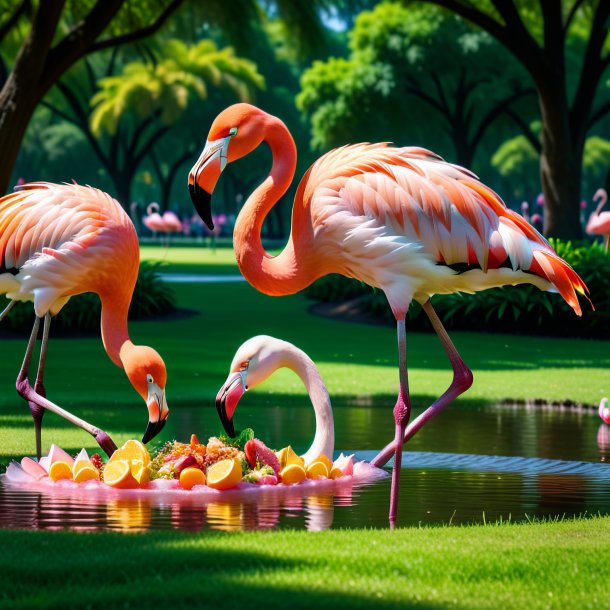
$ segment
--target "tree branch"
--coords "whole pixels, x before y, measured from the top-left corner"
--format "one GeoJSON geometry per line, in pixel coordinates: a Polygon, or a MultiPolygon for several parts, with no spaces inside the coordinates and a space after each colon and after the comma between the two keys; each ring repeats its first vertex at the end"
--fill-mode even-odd
{"type": "Polygon", "coordinates": [[[584,0],[575,0],[575,1],[570,10],[567,16],[563,28],[563,32],[565,38],[566,35],[570,25],[578,10],[581,6],[584,0]]]}
{"type": "Polygon", "coordinates": [[[521,129],[522,133],[538,153],[539,155],[542,151],[542,145],[539,139],[522,117],[522,116],[516,113],[512,108],[508,107],[504,111],[521,129]]]}
{"type": "Polygon", "coordinates": [[[31,0],[23,0],[6,22],[0,26],[0,43],[13,28],[18,22],[22,15],[29,10],[31,4],[31,0]]]}
{"type": "Polygon", "coordinates": [[[595,123],[596,123],[607,115],[610,111],[610,101],[603,104],[591,115],[587,124],[587,131],[593,127],[595,123]]]}
{"type": "Polygon", "coordinates": [[[167,7],[157,18],[152,24],[125,34],[113,37],[107,38],[92,44],[86,53],[89,53],[135,41],[142,39],[157,31],[178,8],[182,4],[183,0],[173,0],[167,7]]]}

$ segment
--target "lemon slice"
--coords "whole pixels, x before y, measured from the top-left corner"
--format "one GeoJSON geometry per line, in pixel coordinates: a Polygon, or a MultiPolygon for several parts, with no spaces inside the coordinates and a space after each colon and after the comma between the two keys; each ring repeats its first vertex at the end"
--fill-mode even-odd
{"type": "Polygon", "coordinates": [[[148,465],[150,462],[150,455],[144,445],[138,440],[133,439],[127,441],[123,446],[115,451],[109,460],[109,463],[118,460],[125,460],[129,461],[136,460],[142,461],[144,465],[148,465]]]}
{"type": "Polygon", "coordinates": [[[103,474],[104,483],[115,488],[125,488],[136,487],[137,483],[131,473],[130,463],[126,460],[117,459],[107,463],[104,469],[103,474]]]}
{"type": "Polygon", "coordinates": [[[306,477],[306,472],[304,467],[298,464],[289,464],[280,472],[280,476],[283,483],[287,485],[297,484],[303,481],[306,477]]]}
{"type": "Polygon", "coordinates": [[[307,468],[312,464],[316,462],[322,462],[326,466],[329,473],[332,468],[333,464],[332,460],[327,456],[325,454],[321,454],[309,462],[310,463],[306,465],[306,469],[307,468]]]}
{"type": "Polygon", "coordinates": [[[84,464],[74,475],[74,482],[81,483],[91,479],[100,480],[100,474],[98,470],[92,465],[88,465],[84,464]]]}
{"type": "Polygon", "coordinates": [[[130,471],[132,476],[140,487],[145,484],[150,480],[150,469],[148,465],[143,463],[141,460],[131,460],[130,465],[130,471]]]}
{"type": "Polygon", "coordinates": [[[207,472],[207,485],[212,488],[220,490],[225,490],[235,487],[241,481],[242,475],[241,463],[238,458],[222,460],[211,466],[207,472]]]}
{"type": "Polygon", "coordinates": [[[300,466],[304,465],[303,459],[295,453],[290,445],[275,453],[280,463],[280,469],[284,469],[287,465],[294,464],[300,466]]]}
{"type": "Polygon", "coordinates": [[[71,480],[73,475],[72,470],[71,464],[63,461],[56,461],[51,464],[49,471],[49,476],[53,481],[57,481],[61,479],[66,479],[71,480]]]}
{"type": "Polygon", "coordinates": [[[325,463],[321,461],[314,461],[307,466],[306,471],[307,477],[311,479],[322,478],[329,478],[329,469],[325,463]]]}
{"type": "Polygon", "coordinates": [[[206,475],[199,468],[193,467],[186,467],[180,474],[179,482],[182,488],[190,490],[196,485],[205,485],[206,481],[206,475]]]}

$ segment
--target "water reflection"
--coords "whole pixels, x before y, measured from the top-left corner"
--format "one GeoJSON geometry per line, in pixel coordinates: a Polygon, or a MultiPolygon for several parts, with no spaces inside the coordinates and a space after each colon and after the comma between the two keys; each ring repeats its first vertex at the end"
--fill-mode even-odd
{"type": "MultiPolygon", "coordinates": [[[[512,519],[578,515],[584,513],[608,513],[610,505],[610,465],[599,463],[610,459],[610,426],[600,425],[595,412],[497,407],[485,410],[464,408],[459,403],[432,422],[407,447],[401,486],[398,525],[451,523],[455,524],[512,519]]],[[[0,528],[52,529],[129,532],[168,529],[197,532],[209,529],[228,531],[286,528],[316,531],[340,527],[386,527],[390,482],[389,477],[368,486],[344,484],[323,490],[292,488],[287,494],[271,490],[263,495],[244,494],[206,502],[189,495],[171,496],[161,493],[143,498],[119,493],[115,496],[93,497],[67,488],[52,494],[7,487],[0,478],[0,528]]],[[[387,438],[365,424],[379,420],[379,405],[336,409],[338,446],[368,448],[371,436],[379,448],[387,438]],[[343,434],[342,421],[355,413],[349,438],[343,434]]],[[[300,449],[306,448],[307,426],[298,424],[311,416],[309,404],[291,411],[290,421],[271,430],[277,441],[267,439],[271,445],[280,446],[301,433],[300,449]]],[[[193,413],[184,428],[171,432],[179,437],[201,426],[193,413]]],[[[266,416],[258,410],[256,421],[266,416]]]]}

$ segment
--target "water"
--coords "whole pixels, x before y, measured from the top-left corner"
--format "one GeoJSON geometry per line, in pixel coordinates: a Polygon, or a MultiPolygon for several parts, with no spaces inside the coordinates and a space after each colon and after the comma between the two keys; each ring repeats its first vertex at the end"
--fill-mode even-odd
{"type": "MultiPolygon", "coordinates": [[[[602,425],[595,411],[497,406],[484,409],[457,404],[431,422],[407,446],[401,477],[398,525],[477,522],[577,515],[610,512],[610,464],[610,427],[602,425]]],[[[320,530],[335,527],[386,527],[390,482],[388,477],[369,486],[342,485],[336,493],[322,492],[305,496],[297,489],[286,498],[271,494],[235,501],[203,503],[189,498],[180,499],[164,497],[129,499],[115,497],[106,502],[67,492],[52,494],[20,490],[0,482],[0,528],[138,531],[169,529],[196,531],[207,529],[232,530],[286,528],[320,530]]],[[[357,457],[368,460],[392,436],[390,411],[377,405],[357,405],[335,409],[338,448],[357,450],[357,457]]],[[[313,434],[311,406],[305,404],[302,408],[252,407],[239,410],[239,425],[266,431],[265,442],[278,447],[290,442],[302,451],[313,434]]],[[[170,435],[185,439],[195,429],[215,430],[217,426],[210,413],[185,409],[174,418],[170,435]]]]}

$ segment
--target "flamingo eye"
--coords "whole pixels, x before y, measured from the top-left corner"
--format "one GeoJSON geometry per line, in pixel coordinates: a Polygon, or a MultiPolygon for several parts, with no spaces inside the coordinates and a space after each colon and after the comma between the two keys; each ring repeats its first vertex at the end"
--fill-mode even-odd
{"type": "Polygon", "coordinates": [[[240,367],[240,371],[242,372],[247,370],[249,365],[249,361],[245,361],[241,363],[240,367]]]}
{"type": "Polygon", "coordinates": [[[237,134],[237,127],[232,127],[229,132],[229,136],[233,136],[237,134]]]}
{"type": "Polygon", "coordinates": [[[149,384],[154,382],[152,375],[148,374],[147,375],[147,383],[149,383],[149,384]]]}

